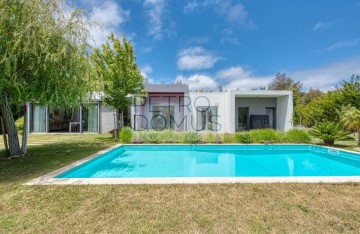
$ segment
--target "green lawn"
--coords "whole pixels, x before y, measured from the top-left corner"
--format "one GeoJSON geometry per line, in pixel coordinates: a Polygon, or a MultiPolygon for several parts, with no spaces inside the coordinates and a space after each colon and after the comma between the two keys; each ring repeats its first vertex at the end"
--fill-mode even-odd
{"type": "MultiPolygon", "coordinates": [[[[37,233],[41,232],[52,233],[85,232],[146,232],[150,233],[159,232],[213,233],[256,232],[328,233],[341,232],[356,233],[360,228],[360,184],[228,184],[206,185],[131,185],[97,186],[27,186],[21,185],[32,179],[110,146],[116,143],[107,135],[30,135],[29,157],[22,159],[0,161],[0,233],[37,233]]],[[[342,142],[338,147],[355,149],[355,142],[349,143],[342,142]]],[[[0,139],[0,154],[3,153],[2,137],[0,139]]]]}

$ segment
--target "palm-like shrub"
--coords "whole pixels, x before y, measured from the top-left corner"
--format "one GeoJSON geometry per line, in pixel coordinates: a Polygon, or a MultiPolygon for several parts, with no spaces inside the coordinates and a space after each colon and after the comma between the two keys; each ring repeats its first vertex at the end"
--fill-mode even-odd
{"type": "Polygon", "coordinates": [[[356,107],[352,107],[347,110],[343,111],[341,118],[341,123],[346,127],[350,129],[356,130],[358,133],[358,146],[360,146],[360,110],[355,108],[356,107]]]}
{"type": "Polygon", "coordinates": [[[323,142],[327,145],[334,145],[335,140],[352,140],[354,139],[349,136],[350,133],[343,130],[339,123],[331,122],[329,122],[325,121],[327,122],[318,123],[313,129],[309,131],[310,135],[323,140],[323,142]]]}

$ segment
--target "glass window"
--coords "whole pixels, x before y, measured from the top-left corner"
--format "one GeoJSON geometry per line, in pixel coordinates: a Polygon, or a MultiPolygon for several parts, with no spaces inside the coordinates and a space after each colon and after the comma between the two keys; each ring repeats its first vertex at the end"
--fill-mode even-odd
{"type": "Polygon", "coordinates": [[[197,126],[196,130],[200,131],[201,130],[208,130],[215,131],[220,130],[217,128],[219,128],[217,123],[218,121],[218,107],[214,106],[210,106],[212,107],[197,107],[197,122],[196,126],[197,126]]]}
{"type": "Polygon", "coordinates": [[[248,128],[248,120],[249,112],[249,108],[244,108],[240,107],[242,108],[238,108],[238,130],[240,131],[247,130],[248,128]]]}
{"type": "Polygon", "coordinates": [[[266,108],[266,115],[270,116],[269,117],[269,128],[274,128],[275,130],[276,126],[276,108],[270,107],[268,108],[266,108]]]}
{"type": "Polygon", "coordinates": [[[152,116],[151,125],[152,129],[157,130],[169,129],[173,130],[174,128],[174,121],[171,119],[174,119],[174,106],[152,106],[152,116]]]}
{"type": "Polygon", "coordinates": [[[32,107],[32,132],[46,132],[46,120],[47,110],[46,106],[43,106],[34,104],[32,107]]]}
{"type": "Polygon", "coordinates": [[[95,133],[99,132],[99,121],[98,117],[99,111],[99,107],[98,103],[92,103],[94,104],[83,105],[82,108],[82,128],[83,132],[90,132],[95,133]]]}

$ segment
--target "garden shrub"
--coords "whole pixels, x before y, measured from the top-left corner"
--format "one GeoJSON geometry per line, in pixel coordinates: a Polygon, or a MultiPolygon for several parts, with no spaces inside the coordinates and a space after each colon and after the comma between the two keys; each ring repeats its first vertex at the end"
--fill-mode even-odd
{"type": "Polygon", "coordinates": [[[226,143],[233,143],[237,142],[235,140],[235,135],[231,133],[225,133],[223,136],[223,142],[226,143]]]}
{"type": "Polygon", "coordinates": [[[214,133],[210,132],[207,133],[202,135],[202,141],[205,143],[215,143],[216,141],[216,135],[214,133]]]}
{"type": "Polygon", "coordinates": [[[339,123],[335,122],[332,122],[327,121],[319,123],[318,123],[313,129],[308,132],[313,136],[317,138],[322,139],[325,145],[334,145],[335,140],[344,140],[342,141],[349,140],[353,140],[355,139],[349,136],[350,132],[344,131],[343,130],[339,123]]]}
{"type": "Polygon", "coordinates": [[[128,127],[125,127],[121,129],[120,134],[120,142],[125,143],[123,144],[128,144],[132,143],[133,137],[133,131],[132,129],[128,127]]]}
{"type": "Polygon", "coordinates": [[[23,134],[24,122],[24,118],[23,116],[19,118],[15,121],[15,125],[17,130],[19,134],[23,134]]]}
{"type": "Polygon", "coordinates": [[[278,132],[273,129],[257,129],[255,130],[251,130],[249,133],[253,142],[256,143],[273,143],[278,142],[279,138],[278,132]]]}
{"type": "Polygon", "coordinates": [[[215,139],[215,143],[220,144],[222,144],[224,141],[222,135],[218,134],[216,134],[215,139]]]}
{"type": "Polygon", "coordinates": [[[306,131],[298,129],[293,129],[286,132],[284,141],[286,142],[293,143],[310,143],[311,141],[311,139],[309,135],[306,131]]]}
{"type": "Polygon", "coordinates": [[[200,143],[201,139],[201,135],[199,133],[195,132],[186,132],[184,135],[184,142],[187,143],[192,144],[196,144],[200,143]]]}
{"type": "Polygon", "coordinates": [[[163,143],[177,143],[181,142],[180,135],[177,133],[171,130],[165,130],[167,131],[162,131],[158,134],[160,134],[160,141],[163,143]]]}
{"type": "Polygon", "coordinates": [[[146,131],[144,137],[145,142],[150,143],[156,144],[160,143],[161,139],[160,137],[160,133],[156,131],[146,131]]]}
{"type": "Polygon", "coordinates": [[[249,132],[239,132],[235,134],[235,138],[237,143],[243,143],[248,144],[253,143],[253,141],[252,137],[249,132]]]}
{"type": "Polygon", "coordinates": [[[139,144],[144,143],[144,139],[143,134],[142,132],[136,131],[133,138],[132,143],[137,144],[139,144]]]}

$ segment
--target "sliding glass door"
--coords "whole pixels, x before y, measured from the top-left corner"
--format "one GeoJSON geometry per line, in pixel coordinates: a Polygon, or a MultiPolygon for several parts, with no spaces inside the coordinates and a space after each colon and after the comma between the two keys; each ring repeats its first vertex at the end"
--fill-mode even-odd
{"type": "Polygon", "coordinates": [[[44,133],[46,132],[47,118],[47,110],[46,106],[43,106],[34,104],[32,107],[32,120],[31,131],[37,133],[44,133]]]}

